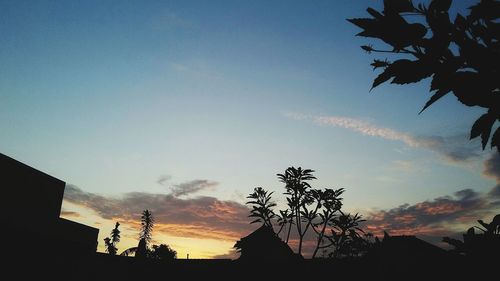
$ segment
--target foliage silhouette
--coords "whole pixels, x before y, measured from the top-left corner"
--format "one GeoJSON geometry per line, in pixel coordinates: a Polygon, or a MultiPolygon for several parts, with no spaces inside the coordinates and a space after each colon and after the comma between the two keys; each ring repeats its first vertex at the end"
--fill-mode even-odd
{"type": "Polygon", "coordinates": [[[360,223],[366,221],[357,213],[353,215],[349,214],[345,214],[341,212],[341,215],[333,219],[331,233],[331,235],[327,237],[334,249],[334,250],[330,255],[336,258],[342,257],[351,257],[364,254],[370,248],[370,238],[373,236],[369,233],[365,233],[364,230],[359,227],[360,223]]]}
{"type": "Polygon", "coordinates": [[[162,260],[172,260],[176,258],[177,258],[177,252],[165,244],[162,244],[158,245],[153,245],[152,248],[149,253],[149,257],[153,259],[162,260]]]}
{"type": "Polygon", "coordinates": [[[281,232],[288,227],[283,239],[288,245],[292,229],[294,225],[299,238],[298,249],[298,255],[302,257],[302,246],[307,232],[312,229],[316,235],[316,244],[311,257],[316,258],[319,250],[339,253],[332,257],[348,256],[359,256],[365,253],[369,245],[369,237],[360,229],[359,224],[364,221],[359,214],[351,215],[342,213],[342,200],[341,195],[346,191],[342,188],[336,190],[327,188],[323,189],[312,188],[309,181],[317,178],[313,175],[314,170],[290,167],[282,174],[277,174],[279,180],[285,184],[287,205],[288,209],[279,211],[278,215],[272,210],[276,206],[271,197],[274,192],[269,192],[258,186],[247,198],[252,200],[246,203],[252,205],[249,217],[257,218],[250,223],[260,222],[278,238],[281,232]],[[278,231],[274,233],[273,222],[279,226],[278,231]]]}
{"type": "Polygon", "coordinates": [[[262,222],[267,227],[273,228],[271,220],[273,220],[276,216],[272,208],[276,206],[275,202],[271,202],[271,195],[274,193],[272,192],[269,193],[261,187],[256,187],[253,193],[246,197],[251,200],[245,203],[253,206],[249,217],[257,218],[250,223],[262,222]]]}
{"type": "Polygon", "coordinates": [[[120,255],[121,256],[129,256],[136,253],[138,248],[139,247],[132,247],[130,248],[129,248],[123,251],[120,255]]]}
{"type": "Polygon", "coordinates": [[[149,242],[152,240],[152,233],[154,225],[154,218],[152,212],[146,209],[142,212],[141,217],[141,228],[139,236],[139,242],[137,247],[132,247],[124,251],[119,255],[124,256],[128,256],[135,253],[135,257],[140,258],[144,258],[148,257],[149,248],[148,247],[149,242]]]}
{"type": "Polygon", "coordinates": [[[139,259],[144,259],[148,257],[148,252],[147,243],[145,239],[146,238],[141,238],[139,242],[135,253],[135,257],[139,259]]]}
{"type": "Polygon", "coordinates": [[[121,238],[120,234],[120,230],[117,228],[120,226],[119,222],[116,222],[115,227],[111,232],[111,240],[113,244],[120,242],[120,238],[121,238]]]}
{"type": "Polygon", "coordinates": [[[475,226],[468,229],[468,230],[463,236],[463,241],[462,241],[448,237],[443,237],[443,241],[453,246],[452,252],[469,256],[481,258],[486,258],[497,254],[500,249],[500,214],[497,214],[489,224],[479,219],[478,222],[482,227],[475,226]],[[476,233],[475,229],[479,229],[482,233],[476,233]]]}
{"type": "Polygon", "coordinates": [[[115,227],[111,232],[110,234],[111,238],[107,237],[104,239],[105,243],[106,251],[107,252],[112,255],[116,255],[116,254],[118,250],[116,246],[116,245],[120,240],[120,231],[118,228],[120,224],[118,223],[120,222],[116,222],[115,227]]]}
{"type": "Polygon", "coordinates": [[[317,242],[311,258],[315,258],[319,250],[329,247],[324,245],[324,240],[329,238],[325,234],[327,227],[335,226],[335,219],[342,206],[340,195],[346,190],[342,188],[336,190],[330,189],[325,189],[325,191],[317,190],[312,190],[313,196],[316,200],[318,204],[318,210],[321,209],[321,211],[316,211],[317,217],[311,218],[312,228],[317,235],[317,242]],[[319,221],[317,221],[316,218],[319,217],[319,221]]]}
{"type": "Polygon", "coordinates": [[[280,227],[277,233],[278,236],[284,228],[285,230],[288,224],[288,228],[285,241],[288,245],[288,243],[290,236],[292,227],[294,223],[293,217],[293,212],[289,212],[291,211],[287,209],[285,210],[280,210],[279,213],[281,213],[276,215],[277,219],[278,226],[280,227]]]}
{"type": "Polygon", "coordinates": [[[311,187],[308,181],[315,179],[317,178],[313,174],[314,170],[308,169],[302,169],[301,167],[295,168],[294,166],[287,168],[283,174],[277,174],[277,175],[281,182],[285,183],[286,192],[285,192],[287,203],[295,221],[296,228],[299,238],[298,254],[301,255],[304,236],[309,228],[310,224],[308,222],[304,228],[302,223],[304,214],[307,217],[311,215],[306,207],[313,202],[313,199],[308,191],[311,187]]]}
{"type": "Polygon", "coordinates": [[[144,239],[144,240],[146,244],[146,248],[151,241],[152,239],[152,233],[154,225],[154,218],[151,211],[150,211],[146,209],[146,210],[143,211],[141,218],[141,226],[140,239],[144,239]]]}
{"type": "Polygon", "coordinates": [[[104,238],[105,246],[105,251],[111,255],[116,255],[117,251],[117,248],[111,243],[111,239],[109,237],[105,237],[107,238],[104,238]]]}
{"type": "MultiPolygon", "coordinates": [[[[486,113],[477,119],[471,128],[470,139],[481,137],[483,150],[490,139],[491,131],[496,121],[500,121],[500,81],[499,77],[500,65],[500,36],[498,20],[500,16],[500,2],[492,0],[481,0],[478,4],[471,7],[469,15],[465,16],[458,14],[452,22],[448,13],[452,0],[434,0],[427,6],[420,4],[416,6],[409,0],[384,0],[384,10],[379,12],[371,8],[366,9],[372,18],[353,18],[348,21],[363,29],[358,36],[380,39],[393,48],[388,50],[376,49],[370,44],[360,47],[369,53],[392,53],[402,58],[392,61],[375,59],[371,65],[375,69],[380,68],[384,71],[374,79],[372,89],[390,80],[394,84],[405,84],[418,82],[432,76],[430,91],[434,93],[422,109],[420,113],[441,98],[451,92],[466,106],[478,106],[486,109],[486,113]],[[406,20],[411,19],[413,23],[406,20]]],[[[500,128],[497,128],[491,139],[491,148],[496,147],[500,154],[500,128]]]]}

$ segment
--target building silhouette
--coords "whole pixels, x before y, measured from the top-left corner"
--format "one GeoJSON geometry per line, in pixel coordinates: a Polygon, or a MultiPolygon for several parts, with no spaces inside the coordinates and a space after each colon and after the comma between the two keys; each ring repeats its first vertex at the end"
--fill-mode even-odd
{"type": "Polygon", "coordinates": [[[262,260],[274,260],[297,259],[298,257],[289,246],[278,237],[270,227],[264,225],[259,228],[247,236],[240,239],[234,246],[241,254],[239,260],[245,261],[262,260]]]}
{"type": "Polygon", "coordinates": [[[9,242],[4,241],[4,246],[13,259],[27,259],[39,256],[46,258],[56,258],[61,260],[71,257],[76,257],[95,253],[97,248],[98,229],[69,220],[60,217],[61,208],[65,186],[65,182],[40,171],[0,153],[0,169],[1,173],[0,184],[3,199],[1,205],[3,224],[6,230],[3,234],[9,237],[9,242]]]}

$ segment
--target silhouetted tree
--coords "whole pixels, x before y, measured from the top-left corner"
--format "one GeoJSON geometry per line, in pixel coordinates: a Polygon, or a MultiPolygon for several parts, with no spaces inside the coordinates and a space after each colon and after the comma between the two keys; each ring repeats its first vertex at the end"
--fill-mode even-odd
{"type": "Polygon", "coordinates": [[[307,217],[311,215],[307,207],[314,202],[309,192],[310,187],[309,181],[317,178],[313,174],[314,170],[308,169],[302,169],[301,167],[295,168],[294,166],[287,168],[283,174],[277,174],[277,175],[281,182],[285,183],[286,192],[283,194],[288,195],[286,199],[290,210],[293,214],[298,235],[299,235],[299,241],[298,252],[301,256],[302,250],[303,238],[310,225],[308,222],[305,227],[302,223],[305,215],[307,217]]]}
{"type": "Polygon", "coordinates": [[[105,246],[105,251],[111,255],[116,255],[117,251],[117,248],[114,246],[109,237],[105,237],[107,238],[104,238],[105,246]]]}
{"type": "Polygon", "coordinates": [[[280,214],[276,215],[277,219],[278,226],[280,227],[277,233],[278,236],[284,228],[285,230],[288,225],[288,227],[285,242],[288,243],[292,227],[294,223],[293,221],[294,215],[293,217],[293,212],[291,212],[287,209],[288,210],[279,210],[280,214]]]}
{"type": "MultiPolygon", "coordinates": [[[[369,53],[395,53],[398,59],[392,61],[375,59],[371,65],[376,69],[380,67],[383,71],[373,82],[372,88],[390,80],[395,84],[413,83],[432,76],[430,91],[434,93],[423,108],[421,112],[442,97],[451,92],[466,106],[478,106],[486,109],[486,113],[476,120],[471,129],[470,138],[481,137],[483,150],[490,139],[490,134],[495,122],[500,120],[500,36],[498,20],[500,16],[500,1],[482,0],[476,5],[469,8],[470,12],[466,17],[458,13],[452,23],[448,12],[452,0],[432,0],[428,6],[420,3],[417,7],[409,0],[384,0],[384,8],[381,13],[371,8],[366,9],[372,18],[361,18],[347,19],[352,23],[363,29],[357,36],[377,38],[389,45],[393,49],[377,49],[369,44],[361,48],[369,53]],[[407,21],[411,16],[412,22],[407,21]]],[[[500,153],[500,128],[497,128],[491,139],[491,148],[496,147],[500,153]]]]}
{"type": "Polygon", "coordinates": [[[120,230],[117,228],[120,226],[119,222],[116,222],[115,227],[111,232],[110,237],[111,235],[111,241],[115,246],[119,241],[120,243],[120,238],[121,238],[120,234],[120,230]]]}
{"type": "Polygon", "coordinates": [[[141,259],[147,258],[148,256],[148,252],[147,243],[145,238],[141,238],[135,251],[135,257],[141,259]]]}
{"type": "MultiPolygon", "coordinates": [[[[341,215],[333,219],[331,223],[331,235],[326,237],[330,242],[329,246],[333,247],[332,257],[337,258],[344,256],[356,256],[362,254],[367,242],[364,238],[365,234],[364,230],[360,228],[360,223],[365,221],[362,216],[356,213],[355,215],[341,213],[341,215]]],[[[369,233],[368,237],[372,237],[369,233]]]]}
{"type": "Polygon", "coordinates": [[[272,209],[276,204],[271,201],[271,195],[274,193],[272,192],[269,193],[261,187],[256,187],[253,193],[249,194],[250,195],[246,197],[251,200],[245,203],[252,206],[251,212],[249,216],[255,218],[251,223],[261,222],[264,225],[269,227],[273,230],[272,220],[277,216],[272,209]]]}
{"type": "Polygon", "coordinates": [[[164,260],[171,260],[177,258],[177,252],[165,244],[161,244],[159,245],[153,245],[151,250],[149,254],[149,257],[153,259],[164,260]]]}
{"type": "Polygon", "coordinates": [[[321,211],[318,214],[319,221],[312,222],[312,228],[317,235],[317,241],[316,246],[313,253],[312,258],[315,258],[317,254],[319,249],[325,248],[328,246],[324,246],[325,232],[327,228],[335,223],[334,219],[336,216],[338,211],[340,211],[342,204],[340,196],[345,190],[341,188],[336,190],[330,189],[325,189],[324,191],[318,190],[313,190],[313,196],[318,203],[318,206],[321,211]]]}
{"type": "Polygon", "coordinates": [[[141,219],[141,228],[139,236],[139,242],[137,247],[132,247],[126,250],[119,255],[123,256],[127,256],[131,254],[135,253],[135,257],[142,258],[146,258],[149,252],[148,245],[152,239],[152,233],[154,225],[154,218],[152,212],[146,209],[142,212],[141,219]]]}
{"type": "Polygon", "coordinates": [[[141,218],[141,226],[140,239],[144,239],[144,240],[146,244],[146,249],[152,238],[152,233],[154,225],[154,218],[152,212],[147,209],[143,211],[141,218]]]}
{"type": "Polygon", "coordinates": [[[111,238],[107,237],[104,239],[105,243],[106,251],[107,252],[112,255],[116,255],[116,254],[118,250],[116,246],[116,245],[120,240],[120,231],[118,228],[120,224],[117,222],[116,221],[115,227],[111,232],[110,234],[111,238]]]}
{"type": "Polygon", "coordinates": [[[121,256],[128,256],[136,253],[138,249],[138,247],[132,247],[130,248],[129,248],[123,251],[120,255],[121,256]]]}
{"type": "Polygon", "coordinates": [[[295,225],[299,239],[298,248],[298,254],[302,255],[303,242],[308,230],[313,229],[317,236],[316,244],[311,258],[315,258],[319,250],[340,253],[344,255],[359,256],[367,249],[368,239],[363,238],[364,233],[358,224],[364,221],[359,214],[352,215],[341,213],[342,201],[341,195],[346,191],[342,188],[334,190],[329,188],[317,189],[312,188],[308,182],[316,178],[311,169],[288,167],[283,174],[276,174],[281,182],[285,183],[287,205],[288,209],[279,211],[279,215],[275,214],[272,208],[277,205],[270,200],[273,192],[269,192],[258,186],[247,198],[252,199],[245,204],[252,204],[251,216],[257,218],[250,223],[260,222],[271,231],[274,232],[273,223],[278,223],[279,229],[275,233],[278,238],[280,233],[288,226],[285,242],[288,244],[293,225],[295,225]]]}

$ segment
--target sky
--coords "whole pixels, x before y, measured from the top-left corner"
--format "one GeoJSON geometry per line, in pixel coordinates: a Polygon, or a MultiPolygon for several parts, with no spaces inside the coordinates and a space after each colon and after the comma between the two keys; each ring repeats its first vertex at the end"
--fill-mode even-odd
{"type": "MultiPolygon", "coordinates": [[[[375,57],[364,52],[358,46],[373,42],[355,35],[360,30],[345,19],[367,16],[366,7],[381,8],[382,1],[0,1],[0,152],[67,182],[62,216],[100,229],[98,250],[103,252],[103,240],[119,220],[124,238],[117,248],[123,249],[137,245],[140,211],[150,208],[158,221],[153,236],[156,243],[166,243],[176,249],[179,257],[208,258],[231,256],[234,242],[258,227],[249,223],[245,197],[258,185],[272,191],[279,208],[284,206],[284,188],[275,175],[290,166],[314,169],[317,179],[312,186],[320,188],[345,188],[343,209],[360,213],[367,219],[366,227],[377,234],[386,229],[398,234],[416,234],[435,243],[442,236],[463,232],[480,217],[487,220],[500,209],[500,158],[488,148],[483,151],[478,141],[468,141],[470,125],[484,112],[479,108],[466,108],[452,96],[444,97],[423,113],[418,113],[429,97],[429,80],[405,86],[383,85],[369,91],[376,74],[369,65],[375,57]]],[[[462,11],[475,1],[458,1],[451,11],[462,11]]]]}

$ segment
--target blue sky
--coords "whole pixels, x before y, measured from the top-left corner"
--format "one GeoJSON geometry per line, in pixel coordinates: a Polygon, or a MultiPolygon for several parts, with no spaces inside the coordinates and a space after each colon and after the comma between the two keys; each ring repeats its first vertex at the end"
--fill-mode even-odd
{"type": "Polygon", "coordinates": [[[1,152],[57,177],[87,192],[117,197],[127,192],[170,193],[172,186],[196,180],[205,180],[217,183],[190,196],[209,196],[242,203],[255,186],[263,186],[280,194],[283,188],[274,175],[292,165],[316,169],[318,187],[345,187],[346,209],[364,211],[392,208],[404,203],[414,204],[468,188],[485,193],[494,185],[494,180],[483,175],[483,163],[491,151],[481,151],[479,142],[469,142],[467,135],[470,127],[482,110],[463,107],[452,95],[442,99],[422,114],[417,114],[429,96],[428,81],[406,86],[383,85],[369,92],[375,74],[369,65],[373,58],[358,47],[371,41],[353,36],[360,31],[344,19],[366,16],[366,6],[381,8],[381,1],[20,1],[0,1],[0,148],[1,152]],[[419,143],[412,146],[403,136],[419,139],[440,136],[451,146],[465,147],[473,156],[464,161],[450,161],[440,148],[419,143]],[[361,123],[361,130],[334,121],[320,122],[317,118],[349,118],[361,123]],[[367,134],[363,129],[386,128],[381,134],[367,134]],[[386,137],[387,130],[400,137],[386,137]]]}

